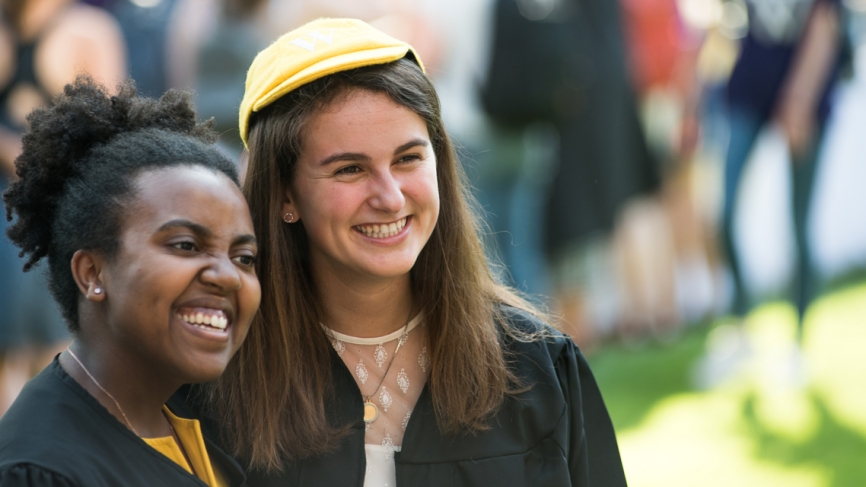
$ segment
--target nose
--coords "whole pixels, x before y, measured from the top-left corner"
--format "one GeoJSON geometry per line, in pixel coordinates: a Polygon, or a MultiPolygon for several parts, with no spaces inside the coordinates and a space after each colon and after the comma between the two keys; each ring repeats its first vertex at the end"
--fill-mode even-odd
{"type": "Polygon", "coordinates": [[[400,181],[389,171],[377,175],[371,179],[372,193],[368,201],[371,207],[378,210],[394,214],[399,213],[403,208],[405,204],[405,197],[402,191],[402,186],[400,181]]]}
{"type": "Polygon", "coordinates": [[[227,255],[215,256],[201,274],[201,280],[206,284],[217,289],[222,293],[226,294],[241,288],[241,278],[239,269],[235,266],[227,255]]]}

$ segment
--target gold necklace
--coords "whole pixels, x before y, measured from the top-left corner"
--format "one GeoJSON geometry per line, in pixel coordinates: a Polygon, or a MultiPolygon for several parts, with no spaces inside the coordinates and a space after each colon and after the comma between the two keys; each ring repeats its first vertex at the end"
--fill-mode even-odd
{"type": "MultiPolygon", "coordinates": [[[[67,346],[67,350],[72,358],[76,361],[81,368],[94,384],[108,397],[112,400],[129,428],[137,436],[141,437],[132,426],[130,421],[118,402],[95,378],[83,364],[77,356],[67,346]]],[[[168,417],[163,412],[163,416],[170,429],[172,435],[194,475],[197,476],[193,465],[185,449],[168,417]]]]}
{"type": "Polygon", "coordinates": [[[113,401],[119,412],[120,412],[129,428],[136,436],[140,436],[132,426],[127,416],[115,398],[103,387],[99,383],[78,358],[71,350],[68,346],[67,350],[71,356],[96,386],[107,396],[113,401]]]}
{"type": "Polygon", "coordinates": [[[407,317],[407,321],[403,331],[398,339],[397,346],[379,383],[371,395],[363,396],[364,402],[364,414],[363,418],[365,422],[369,424],[375,421],[379,415],[378,407],[370,400],[372,398],[383,384],[400,348],[404,342],[404,337],[406,336],[408,327],[411,321],[412,311],[412,307],[410,307],[409,317],[407,317]]]}

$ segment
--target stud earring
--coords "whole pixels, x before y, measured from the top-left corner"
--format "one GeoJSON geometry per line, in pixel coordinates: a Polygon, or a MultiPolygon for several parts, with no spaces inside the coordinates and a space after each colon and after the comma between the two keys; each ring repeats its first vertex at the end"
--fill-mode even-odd
{"type": "Polygon", "coordinates": [[[101,287],[96,287],[93,292],[94,292],[94,294],[98,295],[102,294],[102,290],[101,287]]]}
{"type": "Polygon", "coordinates": [[[294,213],[288,212],[284,214],[283,219],[286,223],[293,223],[295,219],[295,218],[293,214],[294,213]]]}

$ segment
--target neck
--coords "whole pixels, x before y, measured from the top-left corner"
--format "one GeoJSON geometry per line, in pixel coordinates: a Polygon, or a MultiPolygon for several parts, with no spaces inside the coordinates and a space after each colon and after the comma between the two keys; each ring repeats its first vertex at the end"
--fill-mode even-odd
{"type": "Polygon", "coordinates": [[[409,275],[391,279],[360,282],[335,279],[324,279],[319,276],[315,277],[317,293],[322,304],[324,324],[333,330],[343,334],[361,338],[369,338],[383,336],[402,328],[417,310],[413,310],[413,300],[409,275]]]}
{"type": "Polygon", "coordinates": [[[76,338],[67,351],[61,354],[59,359],[62,367],[72,378],[102,404],[111,414],[141,437],[161,437],[170,435],[171,431],[162,411],[162,407],[169,398],[182,384],[158,379],[156,374],[146,373],[150,367],[142,363],[137,363],[136,358],[121,354],[113,354],[108,346],[90,346],[86,341],[76,338]]]}

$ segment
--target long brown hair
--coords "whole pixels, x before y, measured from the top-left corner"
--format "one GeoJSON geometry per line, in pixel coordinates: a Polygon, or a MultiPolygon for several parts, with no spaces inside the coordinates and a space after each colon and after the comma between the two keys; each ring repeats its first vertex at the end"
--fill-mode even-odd
{"type": "Polygon", "coordinates": [[[537,338],[509,328],[494,303],[502,302],[535,312],[511,290],[497,283],[487,265],[465,177],[443,125],[438,98],[431,83],[414,62],[404,60],[337,73],[294,90],[252,117],[249,139],[250,155],[244,187],[259,240],[259,273],[262,289],[262,305],[244,344],[220,380],[211,387],[210,402],[227,444],[255,468],[280,468],[284,461],[331,451],[345,430],[328,422],[324,406],[332,393],[332,348],[319,325],[322,312],[314,292],[308,257],[308,240],[302,225],[285,225],[280,212],[286,186],[290,185],[303,143],[304,125],[311,115],[356,88],[386,94],[397,103],[417,113],[426,123],[436,157],[441,207],[437,225],[411,271],[412,293],[425,313],[432,366],[428,383],[440,429],[447,433],[485,430],[488,418],[519,385],[507,367],[508,358],[502,346],[503,332],[522,339],[537,338]]]}

